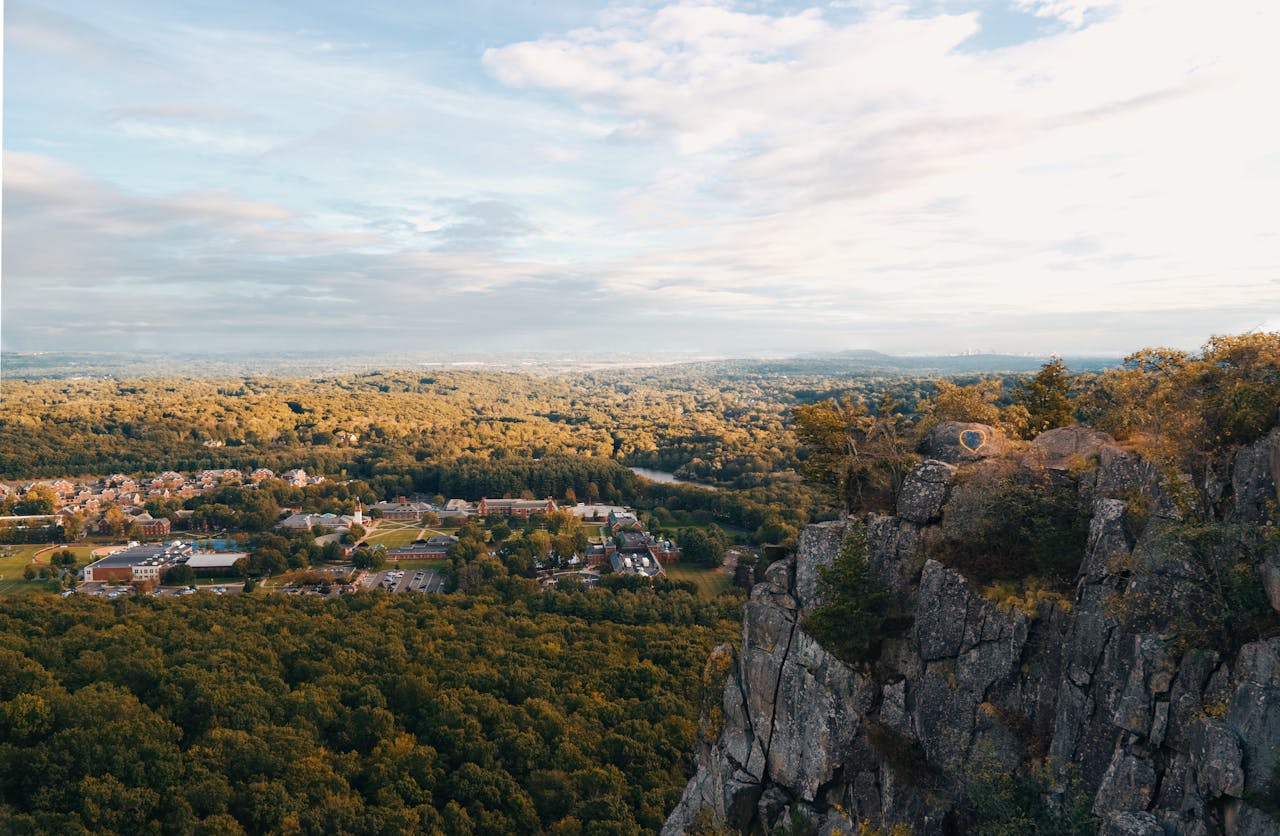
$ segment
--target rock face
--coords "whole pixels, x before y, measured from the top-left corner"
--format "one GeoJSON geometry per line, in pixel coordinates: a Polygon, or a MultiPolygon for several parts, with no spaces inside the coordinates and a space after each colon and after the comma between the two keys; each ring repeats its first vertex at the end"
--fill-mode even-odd
{"type": "Polygon", "coordinates": [[[918,524],[926,524],[940,520],[943,505],[956,470],[954,466],[938,460],[926,460],[908,474],[899,492],[897,503],[897,517],[918,524]]]}
{"type": "Polygon", "coordinates": [[[1042,466],[1054,469],[1066,469],[1085,460],[1097,458],[1104,447],[1114,445],[1114,439],[1107,434],[1087,427],[1077,425],[1049,430],[1036,437],[1032,444],[1032,454],[1042,466]]]}
{"type": "MultiPolygon", "coordinates": [[[[1280,638],[1249,642],[1235,649],[1181,645],[1149,618],[1133,615],[1152,602],[1181,600],[1191,568],[1184,553],[1166,543],[1172,505],[1149,466],[1100,437],[1060,432],[1044,444],[1051,452],[1093,456],[1098,465],[1077,486],[1092,520],[1073,595],[999,606],[957,571],[926,555],[958,471],[971,453],[950,455],[942,444],[907,477],[895,516],[870,516],[862,524],[871,574],[911,616],[910,626],[887,637],[876,659],[854,667],[832,656],[805,631],[806,616],[819,605],[819,568],[834,561],[851,523],[846,521],[817,524],[803,531],[795,557],[772,565],[745,607],[743,642],[724,686],[720,734],[698,754],[695,774],[663,830],[668,835],[718,828],[738,832],[770,832],[779,827],[852,835],[864,822],[885,831],[902,822],[921,835],[964,832],[966,787],[982,776],[1019,774],[1041,763],[1051,776],[1044,797],[1061,801],[1068,786],[1091,809],[1093,829],[1108,834],[1275,834],[1280,823],[1249,803],[1268,785],[1280,754],[1280,638]],[[1129,501],[1143,497],[1144,527],[1135,531],[1129,501]]],[[[1231,515],[1266,513],[1261,497],[1275,491],[1272,438],[1241,453],[1234,465],[1231,515]]]]}
{"type": "Polygon", "coordinates": [[[922,446],[922,451],[926,456],[952,464],[975,461],[1000,455],[1006,448],[1007,442],[1000,431],[986,424],[954,422],[941,422],[930,431],[922,446]]]}

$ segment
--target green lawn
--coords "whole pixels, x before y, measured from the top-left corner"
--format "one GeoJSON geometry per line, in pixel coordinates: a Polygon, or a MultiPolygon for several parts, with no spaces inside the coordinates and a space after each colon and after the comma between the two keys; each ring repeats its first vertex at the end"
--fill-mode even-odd
{"type": "Polygon", "coordinates": [[[364,539],[371,545],[382,545],[390,549],[409,545],[417,539],[422,529],[418,524],[411,524],[407,526],[402,523],[388,523],[384,521],[371,533],[364,539]]]}
{"type": "MultiPolygon", "coordinates": [[[[38,552],[44,552],[50,545],[10,545],[7,551],[0,551],[0,595],[28,595],[45,589],[45,581],[29,581],[22,576],[22,571],[38,552]]],[[[49,562],[49,554],[44,554],[38,562],[43,563],[49,562]]],[[[79,553],[79,549],[72,549],[73,552],[79,553]]],[[[84,549],[84,553],[88,554],[88,549],[84,549]]]]}
{"type": "Polygon", "coordinates": [[[674,581],[692,582],[697,586],[700,597],[707,599],[714,598],[732,589],[732,578],[722,570],[717,568],[707,568],[678,563],[674,563],[663,566],[668,577],[674,581]]]}

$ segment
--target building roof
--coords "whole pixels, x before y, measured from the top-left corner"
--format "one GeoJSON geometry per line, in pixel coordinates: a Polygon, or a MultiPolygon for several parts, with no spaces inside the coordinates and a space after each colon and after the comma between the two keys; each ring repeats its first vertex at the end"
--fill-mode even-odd
{"type": "Polygon", "coordinates": [[[554,503],[554,500],[550,498],[529,500],[525,499],[499,498],[485,498],[481,501],[488,505],[501,505],[519,508],[542,508],[554,503]]]}
{"type": "Polygon", "coordinates": [[[237,560],[248,557],[247,553],[216,552],[214,553],[206,553],[194,554],[186,561],[187,565],[193,569],[222,568],[232,568],[237,560]]]}
{"type": "Polygon", "coordinates": [[[629,509],[621,506],[602,504],[586,504],[580,503],[571,507],[570,510],[575,516],[596,518],[601,517],[607,517],[611,514],[618,513],[618,514],[629,513],[629,509]]]}
{"type": "Polygon", "coordinates": [[[91,564],[87,568],[129,567],[153,560],[161,562],[175,561],[179,558],[192,552],[190,545],[183,543],[134,545],[113,553],[91,564]]]}

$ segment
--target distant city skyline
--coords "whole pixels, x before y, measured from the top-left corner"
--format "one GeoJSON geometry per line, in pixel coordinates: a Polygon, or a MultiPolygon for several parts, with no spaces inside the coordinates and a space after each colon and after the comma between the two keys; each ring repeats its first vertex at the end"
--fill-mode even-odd
{"type": "Polygon", "coordinates": [[[305,3],[8,0],[4,5],[3,254],[0,279],[0,348],[7,351],[271,352],[275,351],[656,352],[741,356],[868,349],[895,354],[955,354],[975,349],[1012,354],[1119,355],[1150,344],[1194,348],[1214,333],[1280,329],[1280,120],[1273,105],[1280,9],[1265,0],[958,0],[600,4],[568,0],[426,4],[316,0],[305,3]]]}

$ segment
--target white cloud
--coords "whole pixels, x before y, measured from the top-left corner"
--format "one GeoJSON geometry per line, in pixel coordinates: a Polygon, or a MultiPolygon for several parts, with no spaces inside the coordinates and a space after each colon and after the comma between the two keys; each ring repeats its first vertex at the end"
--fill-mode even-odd
{"type": "MultiPolygon", "coordinates": [[[[82,14],[100,27],[46,14],[19,14],[13,55],[23,96],[12,110],[23,150],[46,146],[79,166],[39,155],[5,154],[5,331],[93,317],[120,288],[146,290],[168,316],[186,302],[237,323],[267,322],[269,300],[285,300],[292,312],[334,318],[335,298],[360,300],[334,328],[415,334],[414,317],[457,321],[457,337],[483,346],[541,329],[557,335],[595,317],[602,298],[660,330],[607,332],[608,338],[665,341],[661,324],[679,317],[681,346],[700,334],[758,348],[807,348],[819,341],[903,350],[1131,348],[1137,338],[1194,344],[1222,322],[1249,326],[1280,305],[1280,240],[1272,221],[1280,177],[1280,121],[1269,104],[1280,61],[1270,41],[1280,14],[1273,4],[1240,0],[1209,6],[1188,0],[1008,0],[1007,17],[1025,28],[1027,13],[1046,18],[1035,40],[982,50],[990,3],[872,0],[791,12],[767,3],[663,3],[606,9],[592,25],[483,51],[484,77],[459,81],[432,53],[403,53],[403,39],[348,46],[336,30],[279,33],[241,18],[236,29],[177,25],[169,18],[82,14]],[[123,53],[120,20],[136,22],[148,65],[170,68],[138,83],[123,53]]],[[[273,326],[308,331],[305,317],[273,326]]]]}
{"type": "Polygon", "coordinates": [[[1118,4],[1115,0],[1016,0],[1015,7],[1041,17],[1058,19],[1074,27],[1082,26],[1089,15],[1114,9],[1118,4]]]}
{"type": "Polygon", "coordinates": [[[811,12],[777,16],[683,3],[559,37],[489,50],[485,65],[505,84],[545,87],[619,122],[618,133],[636,141],[669,145],[675,153],[647,185],[620,195],[623,223],[661,229],[668,218],[697,231],[688,235],[664,234],[646,255],[618,268],[606,280],[629,292],[664,287],[674,271],[687,283],[681,293],[706,308],[742,314],[783,287],[853,317],[866,311],[947,320],[999,309],[1018,315],[1280,304],[1275,282],[1280,260],[1268,206],[1280,180],[1265,162],[1280,145],[1280,121],[1266,104],[1280,61],[1262,33],[1277,31],[1277,12],[1269,4],[1163,2],[1108,4],[1105,16],[1094,2],[1036,2],[1023,7],[1074,26],[1054,36],[983,53],[957,50],[978,28],[978,16],[873,10],[854,23],[839,26],[811,12]]]}

